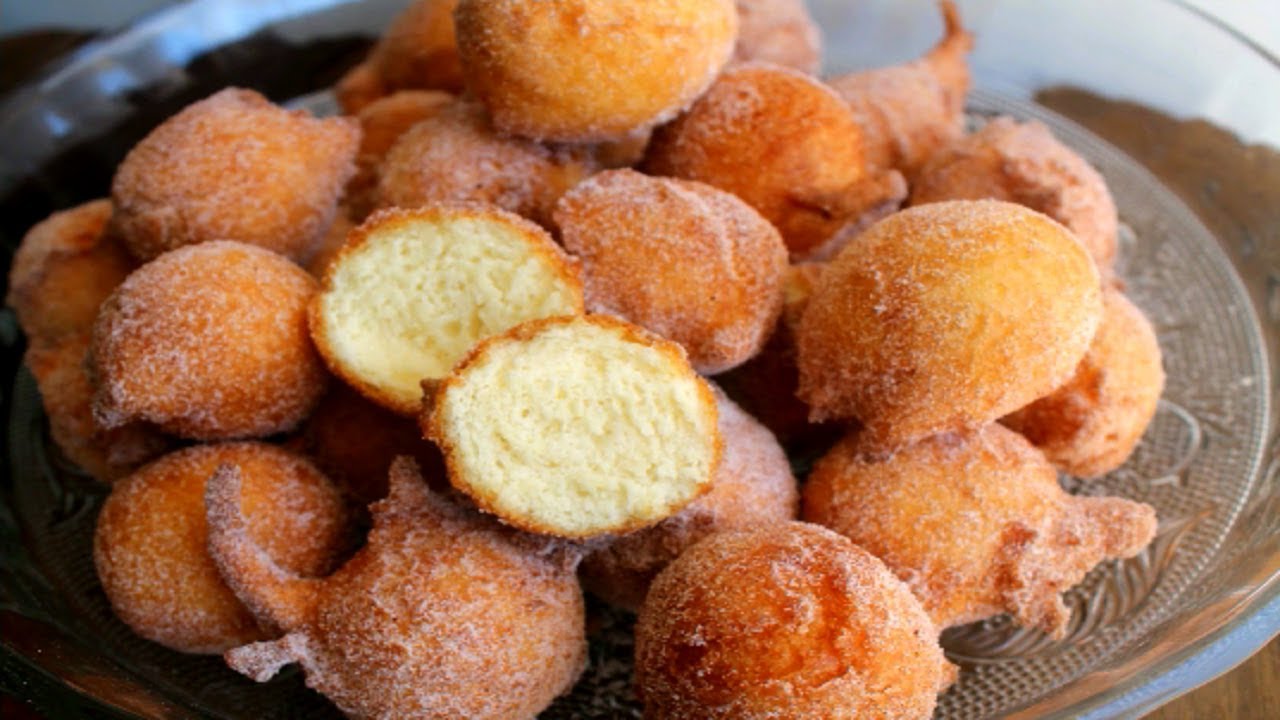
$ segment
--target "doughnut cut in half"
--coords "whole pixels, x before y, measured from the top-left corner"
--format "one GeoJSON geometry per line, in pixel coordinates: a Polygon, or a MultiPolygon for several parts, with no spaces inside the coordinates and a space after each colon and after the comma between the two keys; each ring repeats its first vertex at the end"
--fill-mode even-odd
{"type": "Polygon", "coordinates": [[[583,289],[576,265],[540,227],[520,217],[486,204],[436,204],[415,210],[379,211],[355,231],[326,273],[322,290],[311,306],[310,325],[313,339],[330,368],[369,399],[410,418],[420,410],[423,381],[430,385],[445,377],[477,342],[531,319],[582,313],[583,289]]]}
{"type": "Polygon", "coordinates": [[[624,532],[652,525],[671,515],[708,490],[721,452],[716,403],[711,387],[692,370],[680,346],[620,320],[598,315],[549,319],[527,323],[480,345],[436,391],[433,407],[422,416],[423,431],[444,450],[451,483],[483,508],[518,528],[572,538],[624,532]]]}

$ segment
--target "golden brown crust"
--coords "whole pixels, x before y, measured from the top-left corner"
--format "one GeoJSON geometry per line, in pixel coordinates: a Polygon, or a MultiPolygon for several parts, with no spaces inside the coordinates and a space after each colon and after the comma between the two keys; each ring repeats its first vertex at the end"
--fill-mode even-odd
{"type": "Polygon", "coordinates": [[[702,183],[646,176],[628,169],[603,172],[578,185],[558,203],[554,218],[565,247],[582,261],[587,307],[594,312],[618,315],[683,345],[696,371],[710,375],[733,368],[758,353],[782,310],[782,281],[787,262],[786,248],[776,230],[754,210],[734,196],[702,183]]]}
{"type": "Polygon", "coordinates": [[[343,75],[335,85],[333,90],[338,103],[346,115],[355,115],[388,92],[374,65],[366,59],[343,75]]]}
{"type": "Polygon", "coordinates": [[[808,74],[817,74],[821,64],[821,34],[803,0],[736,0],[739,30],[733,61],[738,62],[762,61],[793,68],[808,74]]]}
{"type": "MultiPolygon", "coordinates": [[[[404,417],[417,417],[421,408],[419,401],[408,402],[362,378],[341,361],[325,331],[321,305],[322,296],[332,290],[332,275],[345,258],[356,252],[376,233],[395,230],[397,225],[421,222],[437,223],[460,219],[473,219],[502,223],[518,232],[532,251],[544,258],[557,275],[560,282],[579,289],[574,297],[581,298],[582,283],[576,262],[536,224],[515,214],[487,204],[471,202],[439,202],[414,209],[391,208],[377,211],[358,227],[351,231],[346,242],[330,261],[319,292],[310,303],[307,312],[311,338],[320,356],[331,371],[366,398],[404,417]]],[[[580,300],[575,312],[583,312],[580,300]]]]}
{"type": "Polygon", "coordinates": [[[966,57],[973,45],[973,36],[961,26],[958,10],[953,2],[946,0],[940,4],[944,14],[945,35],[933,49],[923,57],[907,64],[847,74],[827,81],[850,106],[864,134],[864,145],[869,163],[879,167],[894,167],[911,178],[924,163],[962,136],[964,131],[964,101],[971,83],[966,57]]]}
{"type": "Polygon", "coordinates": [[[1165,381],[1159,344],[1153,328],[1143,313],[1117,289],[1109,287],[1104,290],[1102,320],[1088,352],[1069,381],[1049,395],[1002,419],[1003,424],[1021,434],[1043,451],[1052,463],[1061,470],[1081,478],[1095,478],[1120,467],[1133,451],[1154,416],[1165,381]]]}
{"type": "MultiPolygon", "coordinates": [[[[662,354],[674,365],[688,368],[701,397],[705,425],[714,428],[717,424],[716,396],[709,382],[698,376],[689,368],[686,353],[682,347],[634,324],[606,315],[552,317],[528,321],[478,343],[454,368],[451,374],[437,385],[429,406],[425,406],[419,416],[419,424],[424,437],[433,441],[442,450],[451,485],[464,493],[484,512],[500,517],[505,523],[525,531],[561,537],[577,537],[564,529],[541,524],[530,518],[513,516],[500,508],[496,494],[471,484],[456,459],[452,441],[439,412],[450,390],[461,384],[469,368],[484,362],[490,349],[506,344],[522,342],[534,337],[549,328],[581,322],[587,322],[616,332],[626,341],[646,346],[662,354]]],[[[624,534],[655,524],[653,519],[637,520],[593,531],[590,536],[606,534],[624,534]]],[[[712,479],[709,475],[705,483],[680,507],[673,508],[673,514],[711,490],[712,479]]],[[[717,431],[711,468],[718,466],[723,456],[724,441],[717,431]]]]}
{"type": "Polygon", "coordinates": [[[230,241],[214,241],[177,249],[136,270],[104,304],[95,325],[92,352],[94,377],[98,383],[94,412],[99,423],[108,429],[135,420],[146,420],[175,435],[202,440],[260,437],[292,429],[306,417],[324,392],[328,377],[308,337],[306,308],[317,288],[316,281],[286,258],[258,247],[230,241]]]}
{"type": "Polygon", "coordinates": [[[142,636],[183,652],[216,653],[251,640],[268,637],[223,582],[206,550],[205,483],[218,467],[226,463],[238,467],[245,478],[244,509],[250,534],[277,564],[301,575],[327,574],[350,547],[349,513],[338,490],[304,458],[263,443],[226,443],[189,448],[161,457],[115,485],[99,515],[94,541],[94,558],[99,577],[116,614],[142,636]]]}
{"type": "Polygon", "coordinates": [[[231,239],[263,247],[296,259],[304,257],[332,222],[342,189],[354,170],[353,161],[359,139],[359,125],[351,118],[316,119],[301,111],[290,112],[276,106],[254,91],[229,88],[191,105],[158,126],[128,153],[112,181],[113,214],[111,224],[134,256],[145,262],[168,250],[212,240],[231,239]]]}
{"type": "Polygon", "coordinates": [[[453,15],[459,0],[415,0],[393,20],[371,52],[368,61],[377,73],[383,87],[389,92],[416,89],[442,90],[455,93],[463,89],[463,78],[455,37],[453,15]]]}
{"type": "Polygon", "coordinates": [[[109,200],[98,200],[55,213],[32,227],[26,234],[14,255],[9,272],[9,288],[5,303],[14,309],[20,325],[30,340],[56,343],[66,336],[90,333],[100,305],[137,265],[119,241],[106,231],[112,208],[109,200]]]}
{"type": "Polygon", "coordinates": [[[728,69],[684,115],[658,131],[649,145],[645,165],[647,172],[703,182],[735,194],[757,210],[779,229],[794,259],[803,259],[818,251],[844,227],[857,222],[865,214],[896,206],[906,195],[906,184],[896,171],[881,172],[870,167],[864,155],[862,133],[846,104],[828,86],[798,71],[762,63],[751,63],[728,69]]]}
{"type": "Polygon", "coordinates": [[[494,131],[480,106],[464,100],[439,108],[434,114],[403,134],[387,153],[380,169],[376,197],[377,207],[416,207],[435,202],[456,201],[488,202],[550,227],[553,205],[565,192],[597,169],[589,148],[549,148],[527,140],[503,136],[494,131]]]}
{"type": "Polygon", "coordinates": [[[533,717],[572,685],[584,665],[586,649],[583,599],[570,567],[550,543],[521,536],[431,495],[408,460],[393,465],[390,496],[373,506],[374,524],[367,545],[331,577],[304,586],[275,569],[243,532],[237,476],[221,473],[210,482],[211,545],[224,570],[246,594],[276,606],[275,614],[289,619],[284,639],[237,648],[226,654],[229,666],[262,682],[287,663],[300,662],[309,686],[327,696],[350,717],[396,717],[506,718],[533,717]]]}
{"type": "Polygon", "coordinates": [[[442,91],[419,90],[404,90],[379,98],[363,107],[358,115],[362,131],[360,146],[356,156],[356,172],[346,186],[344,201],[352,218],[362,220],[374,209],[380,168],[387,154],[398,138],[415,125],[434,115],[453,101],[455,97],[442,91]]]}
{"type": "Polygon", "coordinates": [[[1086,351],[1101,314],[1100,279],[1092,261],[1070,232],[1049,218],[1015,204],[993,201],[957,201],[922,206],[899,212],[867,230],[829,265],[802,317],[798,339],[799,394],[810,406],[813,420],[855,418],[865,424],[868,433],[890,447],[941,432],[980,427],[1048,393],[1068,379],[1086,351]]]}
{"type": "Polygon", "coordinates": [[[1083,244],[1100,268],[1108,268],[1113,264],[1116,251],[1118,219],[1116,208],[1104,178],[1083,158],[1057,140],[1046,126],[1036,121],[1021,123],[1009,117],[999,117],[990,121],[979,131],[960,140],[945,151],[934,156],[914,180],[910,204],[916,205],[947,200],[993,198],[1017,203],[1046,214],[1070,229],[1083,244]]]}
{"type": "Polygon", "coordinates": [[[751,720],[782,717],[810,720],[834,718],[928,718],[951,671],[937,642],[937,630],[911,592],[878,559],[841,536],[812,524],[789,522],[758,529],[717,533],[688,549],[658,576],[640,613],[636,628],[636,687],[645,705],[645,717],[657,720],[693,718],[751,720]]]}
{"type": "Polygon", "coordinates": [[[731,56],[737,29],[737,15],[731,0],[652,0],[641,4],[608,0],[549,0],[532,4],[518,0],[461,0],[455,16],[458,45],[469,90],[487,106],[499,130],[539,140],[582,143],[615,140],[670,119],[702,93],[731,56]]]}
{"type": "Polygon", "coordinates": [[[934,436],[889,455],[851,434],[816,464],[803,491],[803,518],[834,529],[879,557],[913,589],[940,628],[967,623],[1004,612],[1012,612],[1019,622],[1059,637],[1065,632],[1070,615],[1059,596],[1102,560],[1136,555],[1153,539],[1156,528],[1155,510],[1149,506],[1117,498],[1070,496],[1059,487],[1056,472],[1039,451],[1013,432],[993,423],[972,434],[934,436]]]}

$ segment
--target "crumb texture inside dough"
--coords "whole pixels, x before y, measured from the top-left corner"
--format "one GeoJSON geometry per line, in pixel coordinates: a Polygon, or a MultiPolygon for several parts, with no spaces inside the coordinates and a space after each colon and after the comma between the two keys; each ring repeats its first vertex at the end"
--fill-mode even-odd
{"type": "Polygon", "coordinates": [[[516,228],[470,217],[442,222],[397,223],[376,233],[336,265],[321,310],[332,349],[358,376],[367,378],[413,405],[421,395],[420,380],[442,378],[476,342],[530,319],[578,313],[581,308],[580,290],[564,280],[553,262],[553,254],[536,252],[516,228]]]}
{"type": "Polygon", "coordinates": [[[470,365],[459,384],[450,388],[437,412],[452,447],[454,471],[501,515],[526,519],[532,524],[578,535],[656,522],[691,500],[708,482],[716,454],[715,413],[710,410],[702,383],[671,355],[623,337],[618,331],[580,321],[548,328],[527,340],[501,343],[490,347],[482,361],[470,365]]]}

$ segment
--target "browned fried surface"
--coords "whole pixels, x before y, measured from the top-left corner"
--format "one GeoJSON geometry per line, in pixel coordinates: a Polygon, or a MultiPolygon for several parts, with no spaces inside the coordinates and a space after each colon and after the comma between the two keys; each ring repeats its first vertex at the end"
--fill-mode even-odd
{"type": "Polygon", "coordinates": [[[736,0],[739,24],[739,32],[733,60],[739,62],[762,61],[793,68],[809,74],[817,74],[821,63],[821,35],[803,0],[736,0]]]}
{"type": "Polygon", "coordinates": [[[825,529],[802,523],[787,523],[760,529],[716,534],[689,549],[658,576],[641,611],[636,628],[636,683],[648,718],[793,718],[811,720],[838,718],[928,718],[950,670],[937,643],[937,631],[914,596],[872,555],[825,529]]]}
{"type": "Polygon", "coordinates": [[[1091,259],[1073,235],[1050,219],[1016,204],[993,201],[960,201],[919,206],[890,216],[863,233],[826,268],[801,320],[797,346],[801,397],[810,404],[813,419],[856,418],[882,443],[893,446],[940,432],[979,427],[1046,395],[1069,378],[1091,342],[1101,314],[1100,279],[1091,259]]]}
{"type": "Polygon", "coordinates": [[[173,434],[196,439],[224,439],[263,436],[290,429],[306,417],[323,393],[328,378],[307,332],[307,306],[318,285],[306,272],[281,256],[260,248],[235,242],[217,241],[175,250],[135,271],[106,302],[95,326],[92,353],[98,386],[94,413],[106,428],[134,420],[146,420],[173,434]]]}
{"type": "Polygon", "coordinates": [[[787,262],[786,248],[776,230],[748,205],[732,195],[701,183],[665,178],[652,178],[627,169],[602,173],[577,186],[557,204],[555,220],[566,248],[582,260],[587,309],[621,316],[683,345],[695,370],[711,375],[740,364],[760,351],[781,310],[783,295],[782,281],[787,262]]]}
{"type": "Polygon", "coordinates": [[[1054,465],[1065,472],[1084,478],[1097,477],[1117,468],[1129,457],[1155,413],[1165,380],[1160,349],[1154,330],[1142,311],[1116,288],[1104,290],[1102,320],[1089,350],[1069,381],[1049,395],[1003,419],[1005,425],[1018,432],[1043,451],[1054,465]]]}
{"type": "Polygon", "coordinates": [[[1010,611],[1019,622],[1059,636],[1070,618],[1060,595],[1102,560],[1136,555],[1153,539],[1156,528],[1155,510],[1149,506],[1117,498],[1069,496],[1058,486],[1056,472],[1040,452],[1015,433],[993,423],[972,434],[936,436],[888,455],[866,453],[855,435],[848,437],[816,464],[804,489],[803,519],[833,528],[879,557],[911,587],[940,628],[966,623],[1010,611]]]}
{"type": "Polygon", "coordinates": [[[161,124],[133,148],[118,168],[112,184],[113,226],[134,256],[145,261],[173,248],[214,240],[232,239],[264,247],[296,259],[305,256],[331,223],[341,191],[351,174],[359,137],[358,123],[348,118],[316,119],[301,111],[289,112],[272,104],[256,92],[231,87],[190,106],[161,124]]]}
{"type": "Polygon", "coordinates": [[[347,184],[345,202],[353,218],[361,220],[374,208],[380,167],[388,152],[398,138],[416,124],[432,116],[452,101],[454,97],[446,92],[422,90],[405,90],[377,99],[360,110],[358,116],[362,132],[360,145],[356,158],[356,173],[347,184]]]}

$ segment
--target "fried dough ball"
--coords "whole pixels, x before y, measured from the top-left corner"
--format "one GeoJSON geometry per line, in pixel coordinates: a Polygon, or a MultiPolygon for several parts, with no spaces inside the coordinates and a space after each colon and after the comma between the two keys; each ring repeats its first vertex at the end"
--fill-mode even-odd
{"type": "Polygon", "coordinates": [[[1020,623],[1062,638],[1070,615],[1060,596],[1102,560],[1135,556],[1154,539],[1157,521],[1153,507],[1119,498],[1070,496],[1060,488],[1054,467],[1021,436],[995,423],[973,433],[934,436],[890,455],[866,453],[857,436],[849,436],[816,464],[803,491],[803,518],[834,529],[883,560],[916,593],[940,629],[1008,612],[1020,623]]]}
{"type": "Polygon", "coordinates": [[[203,440],[261,437],[293,428],[308,415],[324,392],[328,376],[309,338],[306,311],[318,285],[306,272],[281,256],[258,247],[230,241],[214,241],[172,251],[136,270],[105,302],[95,325],[92,352],[94,376],[98,382],[94,414],[104,429],[143,419],[181,437],[203,440]]]}
{"type": "Polygon", "coordinates": [[[89,332],[102,302],[125,278],[137,264],[116,239],[105,231],[112,209],[109,200],[97,200],[53,214],[30,229],[15,252],[9,274],[9,289],[5,302],[14,309],[19,324],[30,339],[55,343],[65,337],[89,332]]]}
{"type": "Polygon", "coordinates": [[[1058,469],[1081,478],[1095,478],[1120,467],[1131,454],[1154,416],[1165,381],[1160,349],[1154,330],[1142,311],[1117,289],[1107,288],[1104,292],[1101,324],[1087,353],[1070,380],[1051,394],[1004,418],[1001,422],[1021,434],[1042,451],[1058,469]]]}
{"type": "Polygon", "coordinates": [[[864,154],[862,134],[846,104],[827,85],[797,71],[758,62],[730,68],[682,117],[658,130],[649,146],[645,165],[648,172],[703,182],[735,194],[757,210],[779,229],[794,259],[801,260],[821,253],[842,228],[860,220],[866,214],[895,208],[906,195],[905,180],[895,171],[881,172],[870,167],[864,154]]]}
{"type": "Polygon", "coordinates": [[[635,678],[647,719],[660,720],[693,718],[749,720],[781,717],[808,720],[930,718],[937,694],[955,675],[937,642],[938,632],[911,591],[876,558],[844,538],[818,526],[794,522],[714,534],[683,553],[656,578],[636,624],[635,678]]]}
{"type": "Polygon", "coordinates": [[[374,402],[407,417],[415,417],[421,408],[424,380],[432,384],[444,378],[477,342],[531,319],[582,313],[582,287],[576,266],[546,232],[533,223],[492,206],[477,204],[438,204],[414,210],[390,210],[377,213],[357,229],[333,261],[310,311],[310,328],[315,344],[333,372],[374,402]]]}
{"type": "Polygon", "coordinates": [[[768,428],[785,447],[796,450],[810,441],[817,443],[835,441],[832,431],[839,432],[837,428],[813,424],[808,421],[809,407],[796,396],[799,380],[799,373],[796,361],[796,337],[801,317],[826,263],[800,263],[789,266],[784,277],[784,301],[783,312],[769,339],[760,353],[744,364],[718,377],[717,381],[744,409],[768,428]]]}
{"type": "Polygon", "coordinates": [[[1071,233],[1051,219],[1018,205],[999,201],[958,201],[914,207],[883,219],[846,247],[825,271],[801,319],[798,341],[799,396],[810,405],[812,420],[857,418],[871,435],[889,448],[937,433],[983,426],[1045,395],[1068,380],[1088,348],[1101,316],[1100,278],[1092,260],[1071,233]]]}
{"type": "Polygon", "coordinates": [[[564,246],[582,262],[587,309],[623,317],[682,345],[695,369],[704,374],[716,374],[740,364],[759,352],[779,315],[783,299],[782,279],[787,265],[787,250],[776,229],[737,197],[702,183],[668,178],[653,178],[628,169],[602,172],[574,188],[558,203],[554,217],[564,246]]]}
{"type": "Polygon", "coordinates": [[[315,119],[304,112],[283,110],[253,91],[229,88],[191,105],[158,126],[130,151],[118,168],[111,187],[115,207],[111,222],[134,257],[146,262],[168,250],[212,240],[230,239],[260,246],[297,260],[303,258],[331,224],[341,192],[354,170],[353,161],[359,141],[359,125],[351,118],[315,119]]]}
{"type": "Polygon", "coordinates": [[[377,195],[378,207],[415,208],[435,202],[454,201],[478,201],[490,203],[549,227],[555,202],[567,191],[595,170],[595,164],[588,150],[567,148],[553,149],[528,141],[499,135],[491,128],[481,107],[460,101],[443,108],[402,135],[389,151],[381,167],[377,195]]]}
{"type": "Polygon", "coordinates": [[[821,33],[806,7],[804,0],[736,0],[739,29],[733,60],[737,62],[762,61],[793,68],[807,74],[817,74],[821,63],[821,33]]]}
{"type": "Polygon", "coordinates": [[[849,105],[864,134],[864,146],[868,161],[875,166],[896,168],[912,178],[927,160],[961,138],[964,132],[964,104],[971,82],[966,56],[973,46],[973,36],[963,28],[955,3],[946,0],[940,3],[945,20],[945,35],[931,51],[921,58],[907,64],[847,74],[827,81],[849,105]]]}
{"type": "Polygon", "coordinates": [[[634,325],[602,315],[533,320],[481,343],[451,372],[420,417],[423,432],[444,451],[451,484],[488,512],[521,529],[569,538],[584,538],[641,529],[669,517],[710,489],[713,473],[722,452],[715,399],[709,385],[692,370],[679,346],[634,325]]]}
{"type": "Polygon", "coordinates": [[[353,67],[338,80],[333,89],[336,100],[345,115],[355,115],[376,100],[389,93],[373,62],[367,58],[353,67]]]}
{"type": "Polygon", "coordinates": [[[391,92],[410,89],[429,89],[457,92],[463,89],[463,77],[455,37],[453,16],[459,0],[415,0],[393,20],[370,54],[370,60],[384,87],[391,92]]]}
{"type": "Polygon", "coordinates": [[[420,122],[434,115],[453,101],[455,96],[439,91],[415,91],[405,90],[374,100],[358,112],[362,132],[360,145],[356,158],[356,172],[347,185],[345,201],[352,216],[361,220],[373,210],[377,201],[376,195],[380,168],[388,152],[401,135],[420,122]]]}
{"type": "Polygon", "coordinates": [[[1050,216],[1070,229],[1085,246],[1100,268],[1110,268],[1116,253],[1118,217],[1114,202],[1104,179],[1087,161],[1057,140],[1046,126],[1035,121],[1021,123],[1011,118],[1001,117],[988,122],[981,130],[960,140],[944,152],[934,156],[920,172],[912,186],[911,205],[918,205],[946,200],[990,198],[1015,202],[1050,216]]]}
{"type": "Polygon", "coordinates": [[[588,555],[579,569],[585,589],[613,604],[637,612],[654,577],[681,553],[703,538],[720,531],[752,528],[793,520],[797,514],[799,493],[788,459],[772,433],[721,393],[717,392],[718,428],[724,442],[723,456],[713,475],[711,489],[677,514],[652,527],[620,537],[607,546],[588,555]]]}
{"type": "Polygon", "coordinates": [[[366,546],[334,574],[323,580],[305,580],[280,571],[262,551],[240,512],[242,482],[232,468],[224,468],[210,484],[208,500],[211,534],[210,549],[229,581],[248,605],[289,632],[282,639],[233,649],[225,656],[230,667],[262,683],[286,664],[301,663],[308,686],[323,694],[351,718],[468,718],[483,719],[532,718],[572,685],[584,666],[586,652],[583,598],[570,563],[556,561],[553,553],[539,552],[501,527],[453,507],[430,494],[407,458],[393,465],[390,497],[374,505],[374,526],[366,546]]]}
{"type": "Polygon", "coordinates": [[[443,490],[449,488],[442,455],[433,444],[423,439],[415,420],[395,414],[369,401],[343,383],[334,383],[304,427],[303,446],[319,467],[363,507],[385,497],[388,491],[388,470],[397,456],[411,456],[417,461],[432,488],[443,490]]]}
{"type": "Polygon", "coordinates": [[[162,457],[117,483],[102,507],[94,539],[94,558],[99,578],[116,615],[140,636],[181,652],[216,654],[235,646],[270,637],[224,583],[206,548],[207,529],[204,497],[207,482],[221,465],[237,467],[243,479],[246,531],[279,568],[308,577],[330,572],[351,544],[350,517],[340,493],[310,462],[279,448],[253,441],[191,447],[162,457]]]}
{"type": "Polygon", "coordinates": [[[94,389],[86,366],[90,341],[88,333],[63,336],[55,341],[36,339],[29,344],[23,360],[36,380],[49,423],[51,438],[66,457],[98,481],[110,483],[132,472],[138,465],[163,453],[172,442],[152,426],[145,423],[131,423],[109,430],[98,428],[91,415],[94,389]]]}
{"type": "Polygon", "coordinates": [[[649,0],[643,3],[608,0],[547,0],[531,3],[515,0],[461,0],[455,15],[458,47],[468,89],[486,105],[498,130],[542,141],[593,142],[615,140],[670,120],[705,90],[732,55],[738,27],[733,0],[649,0]]]}
{"type": "Polygon", "coordinates": [[[303,266],[308,273],[318,280],[322,280],[329,267],[338,255],[356,226],[345,212],[339,212],[327,232],[303,266]]]}

